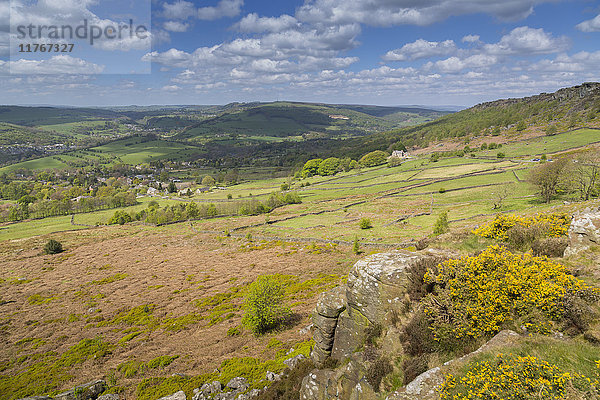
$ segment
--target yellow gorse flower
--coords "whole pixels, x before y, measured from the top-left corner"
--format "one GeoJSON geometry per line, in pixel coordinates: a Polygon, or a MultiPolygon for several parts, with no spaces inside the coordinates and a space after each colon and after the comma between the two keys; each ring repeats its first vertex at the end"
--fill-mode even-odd
{"type": "Polygon", "coordinates": [[[552,325],[551,321],[559,320],[564,313],[563,300],[567,293],[577,293],[588,289],[584,283],[568,273],[565,267],[544,257],[535,257],[529,254],[514,254],[501,246],[490,246],[483,252],[476,256],[446,261],[427,271],[424,278],[425,282],[436,284],[438,290],[424,300],[424,310],[429,319],[435,338],[440,340],[440,332],[447,333],[450,329],[456,339],[467,337],[479,337],[494,334],[517,318],[529,331],[548,333],[552,325]]]}
{"type": "Polygon", "coordinates": [[[531,216],[523,216],[508,214],[499,214],[488,224],[475,229],[473,233],[479,236],[503,241],[507,239],[507,231],[511,228],[517,225],[525,227],[529,227],[534,225],[538,225],[543,227],[546,234],[551,237],[559,237],[567,234],[571,221],[571,216],[565,213],[543,213],[531,216]]]}
{"type": "Polygon", "coordinates": [[[593,380],[580,374],[565,372],[558,367],[545,361],[529,355],[519,356],[498,354],[494,360],[481,362],[474,365],[461,377],[447,375],[443,384],[439,390],[441,400],[456,400],[493,399],[512,400],[532,398],[557,399],[564,398],[566,389],[569,382],[587,392],[597,393],[599,383],[597,379],[593,380]]]}

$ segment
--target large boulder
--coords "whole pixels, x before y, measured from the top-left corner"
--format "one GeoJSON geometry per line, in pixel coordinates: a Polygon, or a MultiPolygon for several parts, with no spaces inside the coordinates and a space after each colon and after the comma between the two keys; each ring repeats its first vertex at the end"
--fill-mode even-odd
{"type": "Polygon", "coordinates": [[[186,400],[186,396],[184,392],[183,391],[179,391],[171,395],[160,398],[159,400],[186,400]]]}
{"type": "Polygon", "coordinates": [[[65,392],[59,394],[54,397],[55,400],[96,400],[102,393],[108,389],[108,386],[105,381],[101,380],[96,380],[76,387],[72,390],[65,392]]]}
{"type": "Polygon", "coordinates": [[[569,230],[569,245],[565,252],[565,256],[574,255],[586,250],[593,245],[600,245],[600,208],[588,209],[574,215],[569,230]]]}

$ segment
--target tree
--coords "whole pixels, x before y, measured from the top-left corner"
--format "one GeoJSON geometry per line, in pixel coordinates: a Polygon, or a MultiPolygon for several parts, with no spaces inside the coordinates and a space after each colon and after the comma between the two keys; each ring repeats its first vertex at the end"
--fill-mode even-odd
{"type": "Polygon", "coordinates": [[[214,178],[212,176],[208,175],[202,179],[202,185],[206,186],[207,187],[212,187],[216,182],[214,178]]]}
{"type": "Polygon", "coordinates": [[[359,239],[358,241],[358,237],[355,237],[353,244],[353,253],[357,255],[361,253],[359,239]]]}
{"type": "Polygon", "coordinates": [[[324,160],[320,163],[317,172],[318,175],[325,176],[335,175],[338,171],[340,164],[340,159],[333,157],[324,160]]]}
{"type": "Polygon", "coordinates": [[[379,150],[368,153],[359,160],[360,164],[366,167],[372,167],[384,164],[388,161],[387,160],[388,155],[386,152],[379,150]]]}
{"type": "Polygon", "coordinates": [[[310,177],[318,174],[318,169],[323,159],[319,158],[315,159],[311,159],[305,163],[301,172],[301,177],[304,178],[310,177]]]}
{"type": "Polygon", "coordinates": [[[434,235],[440,235],[445,233],[449,231],[448,215],[447,211],[443,211],[445,212],[441,213],[436,222],[433,231],[434,235]]]}
{"type": "Polygon", "coordinates": [[[555,135],[558,131],[558,127],[555,125],[553,124],[546,127],[545,132],[547,136],[551,136],[555,135]]]}
{"type": "Polygon", "coordinates": [[[285,289],[276,276],[259,276],[249,287],[244,306],[245,310],[245,314],[242,322],[256,334],[263,334],[277,327],[291,315],[291,310],[285,304],[285,289]]]}
{"type": "Polygon", "coordinates": [[[516,130],[520,132],[526,129],[527,127],[527,125],[524,120],[522,120],[518,122],[516,126],[516,130]]]}
{"type": "Polygon", "coordinates": [[[509,191],[507,185],[504,185],[503,187],[494,193],[493,194],[493,199],[492,197],[493,204],[493,208],[494,210],[502,208],[504,200],[509,197],[509,191]]]}
{"type": "Polygon", "coordinates": [[[126,212],[121,210],[117,210],[113,215],[108,222],[109,225],[114,225],[116,224],[123,225],[126,223],[132,222],[133,218],[126,212]]]}
{"type": "Polygon", "coordinates": [[[538,187],[541,198],[548,204],[558,192],[563,182],[563,172],[567,165],[567,159],[562,158],[554,161],[541,164],[534,168],[530,173],[528,180],[530,183],[538,187]]]}
{"type": "Polygon", "coordinates": [[[167,189],[169,193],[173,193],[177,192],[177,188],[174,182],[172,180],[169,184],[167,189]]]}
{"type": "Polygon", "coordinates": [[[597,186],[600,181],[600,157],[592,153],[585,153],[575,157],[569,167],[569,178],[568,182],[572,191],[578,194],[581,200],[586,201],[598,193],[598,188],[597,186]]]}

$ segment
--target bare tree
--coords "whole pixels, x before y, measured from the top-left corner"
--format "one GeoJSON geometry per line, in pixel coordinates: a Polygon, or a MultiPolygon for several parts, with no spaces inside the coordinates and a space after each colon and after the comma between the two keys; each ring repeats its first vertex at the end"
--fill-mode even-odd
{"type": "Polygon", "coordinates": [[[512,188],[512,184],[508,184],[510,185],[503,185],[502,188],[492,194],[493,195],[492,200],[493,204],[493,208],[494,210],[502,208],[504,200],[509,197],[509,192],[510,194],[509,188],[513,189],[512,188]]]}
{"type": "Polygon", "coordinates": [[[600,182],[600,157],[594,152],[587,152],[578,155],[573,158],[569,168],[568,181],[570,189],[577,194],[581,200],[588,201],[596,192],[598,183],[600,182]]]}
{"type": "Polygon", "coordinates": [[[552,200],[564,183],[564,178],[563,173],[568,164],[567,159],[562,158],[553,161],[540,164],[531,171],[528,181],[538,187],[540,196],[547,203],[552,200]]]}

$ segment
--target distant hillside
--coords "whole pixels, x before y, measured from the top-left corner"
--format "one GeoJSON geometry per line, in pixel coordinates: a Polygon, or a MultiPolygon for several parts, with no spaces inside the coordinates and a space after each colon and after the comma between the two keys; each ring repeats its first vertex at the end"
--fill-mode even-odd
{"type": "MultiPolygon", "coordinates": [[[[278,141],[284,138],[303,140],[323,138],[346,138],[366,135],[391,129],[408,124],[416,124],[437,118],[447,113],[433,110],[353,105],[336,105],[276,102],[276,103],[241,105],[231,107],[220,115],[207,119],[187,128],[175,135],[173,139],[202,143],[216,136],[226,140],[278,141]]],[[[176,120],[159,121],[179,126],[186,124],[181,117],[176,120]]],[[[160,122],[152,118],[150,122],[155,123],[160,122]]]]}
{"type": "Polygon", "coordinates": [[[12,123],[17,125],[30,126],[50,125],[77,122],[93,119],[105,119],[118,118],[120,115],[113,111],[103,109],[81,108],[40,107],[1,106],[0,107],[0,122],[12,123]]]}

